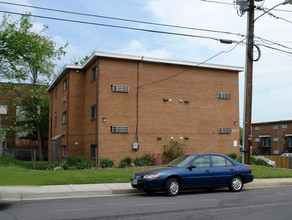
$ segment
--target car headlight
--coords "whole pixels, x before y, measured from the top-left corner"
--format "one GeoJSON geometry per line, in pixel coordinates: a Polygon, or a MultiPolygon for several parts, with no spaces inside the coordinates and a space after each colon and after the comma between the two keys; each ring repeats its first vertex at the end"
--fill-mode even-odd
{"type": "Polygon", "coordinates": [[[157,174],[146,174],[148,175],[144,175],[143,177],[144,179],[148,179],[157,178],[161,176],[157,174]]]}

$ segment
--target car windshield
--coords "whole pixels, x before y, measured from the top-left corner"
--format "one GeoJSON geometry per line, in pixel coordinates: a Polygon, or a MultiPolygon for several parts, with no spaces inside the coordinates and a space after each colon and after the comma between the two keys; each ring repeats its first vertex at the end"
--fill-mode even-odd
{"type": "Polygon", "coordinates": [[[169,167],[184,167],[195,158],[195,155],[185,155],[181,156],[172,161],[165,166],[169,167]]]}

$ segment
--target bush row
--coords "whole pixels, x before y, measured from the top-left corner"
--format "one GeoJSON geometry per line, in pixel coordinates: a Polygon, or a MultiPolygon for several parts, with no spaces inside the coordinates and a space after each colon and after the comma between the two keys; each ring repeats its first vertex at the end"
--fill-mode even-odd
{"type": "MultiPolygon", "coordinates": [[[[138,167],[147,166],[156,166],[160,164],[160,162],[158,158],[156,158],[154,154],[146,154],[143,156],[137,157],[133,160],[132,158],[128,156],[121,160],[118,166],[120,168],[124,168],[134,166],[138,167]]],[[[115,161],[111,158],[101,158],[99,162],[99,166],[102,168],[108,168],[115,167],[115,161]]]]}

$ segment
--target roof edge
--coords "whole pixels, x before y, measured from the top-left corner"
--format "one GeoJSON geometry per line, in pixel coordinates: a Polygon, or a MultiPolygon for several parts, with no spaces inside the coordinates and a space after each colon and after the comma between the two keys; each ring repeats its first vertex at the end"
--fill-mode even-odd
{"type": "Polygon", "coordinates": [[[50,92],[54,86],[64,75],[68,69],[78,69],[82,70],[88,66],[93,62],[95,57],[102,57],[118,59],[122,59],[139,61],[142,60],[145,62],[161,63],[177,65],[190,66],[202,68],[207,68],[224,70],[231,71],[240,72],[244,71],[244,67],[215,64],[200,62],[184,61],[180,60],[168,59],[156,58],[144,56],[132,55],[122,54],[109,52],[95,51],[86,61],[83,65],[77,64],[68,64],[63,67],[57,76],[49,86],[46,92],[50,92]]]}

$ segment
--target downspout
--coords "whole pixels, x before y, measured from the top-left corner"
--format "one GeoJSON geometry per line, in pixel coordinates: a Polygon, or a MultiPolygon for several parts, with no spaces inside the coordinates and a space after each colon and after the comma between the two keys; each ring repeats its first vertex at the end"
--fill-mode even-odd
{"type": "Polygon", "coordinates": [[[140,65],[142,65],[142,62],[144,57],[143,55],[140,61],[138,61],[137,66],[137,83],[136,100],[136,129],[135,138],[134,142],[139,143],[138,141],[139,141],[138,131],[139,121],[139,88],[140,72],[140,65]]]}
{"type": "Polygon", "coordinates": [[[52,124],[53,118],[52,120],[53,114],[53,100],[54,94],[53,90],[54,92],[54,88],[51,92],[51,103],[50,108],[51,106],[50,111],[51,111],[50,114],[50,120],[51,118],[50,123],[50,140],[52,137],[52,124]]]}
{"type": "Polygon", "coordinates": [[[51,141],[50,141],[52,138],[52,128],[53,130],[52,126],[53,127],[52,123],[53,121],[52,116],[53,118],[53,105],[54,91],[53,93],[54,89],[52,89],[51,93],[51,97],[50,112],[51,110],[50,115],[50,136],[48,141],[48,145],[50,146],[48,149],[48,161],[51,162],[50,160],[51,160],[50,156],[51,148],[51,141]]]}
{"type": "Polygon", "coordinates": [[[69,139],[69,87],[70,89],[69,82],[69,70],[67,70],[67,92],[66,96],[67,102],[67,117],[66,121],[67,119],[66,128],[66,144],[67,158],[69,155],[69,145],[68,147],[69,139]]]}
{"type": "Polygon", "coordinates": [[[98,134],[99,130],[98,126],[99,118],[99,113],[98,115],[99,109],[99,98],[98,100],[99,94],[99,59],[97,56],[96,75],[97,73],[96,86],[96,148],[95,152],[96,156],[96,166],[97,168],[98,154],[98,140],[99,136],[98,134]]]}

